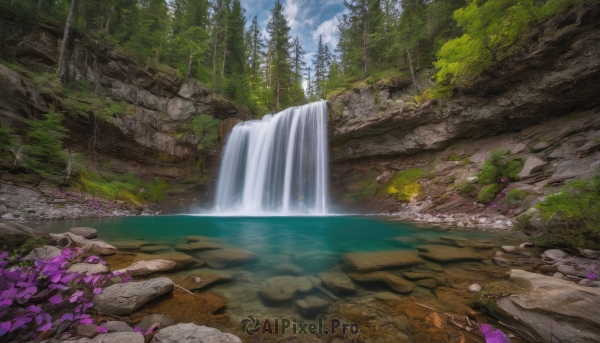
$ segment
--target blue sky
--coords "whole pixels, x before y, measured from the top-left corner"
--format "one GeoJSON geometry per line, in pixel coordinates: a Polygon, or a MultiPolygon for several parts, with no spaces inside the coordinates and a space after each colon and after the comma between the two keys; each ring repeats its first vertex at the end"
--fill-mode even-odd
{"type": "MultiPolygon", "coordinates": [[[[336,28],[336,21],[335,17],[344,12],[345,8],[341,0],[281,0],[284,10],[285,15],[291,28],[291,33],[292,37],[298,36],[304,49],[307,53],[304,60],[310,65],[317,46],[319,34],[323,34],[323,40],[329,44],[330,49],[333,49],[337,43],[336,28]]],[[[246,10],[246,15],[248,26],[254,16],[258,16],[258,21],[263,31],[264,36],[266,37],[266,25],[270,15],[270,11],[275,4],[275,0],[241,0],[241,4],[246,10]]]]}

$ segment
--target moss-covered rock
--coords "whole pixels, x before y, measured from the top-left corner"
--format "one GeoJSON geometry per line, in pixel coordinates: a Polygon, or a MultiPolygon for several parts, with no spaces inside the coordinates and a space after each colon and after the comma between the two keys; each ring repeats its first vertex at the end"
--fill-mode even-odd
{"type": "Polygon", "coordinates": [[[500,190],[501,186],[497,184],[491,184],[482,188],[479,193],[477,197],[478,201],[482,203],[487,204],[491,203],[500,190]]]}

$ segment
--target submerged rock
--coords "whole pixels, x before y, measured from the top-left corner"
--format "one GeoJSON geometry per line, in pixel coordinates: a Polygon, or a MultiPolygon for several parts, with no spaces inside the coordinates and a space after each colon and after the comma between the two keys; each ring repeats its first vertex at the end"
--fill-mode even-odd
{"type": "Polygon", "coordinates": [[[296,301],[295,303],[298,309],[301,314],[306,317],[314,317],[319,313],[325,310],[329,307],[329,303],[326,299],[320,298],[316,296],[311,295],[296,301]]]}
{"type": "Polygon", "coordinates": [[[141,248],[140,252],[145,253],[151,254],[163,252],[170,250],[171,248],[167,246],[163,245],[146,245],[141,248]]]}
{"type": "Polygon", "coordinates": [[[480,261],[486,259],[484,255],[470,248],[459,248],[442,245],[425,245],[418,248],[420,256],[433,260],[437,262],[446,263],[460,261],[480,261]]]}
{"type": "Polygon", "coordinates": [[[200,342],[213,343],[239,343],[243,342],[236,336],[228,333],[224,333],[217,329],[204,326],[198,326],[192,323],[186,324],[179,324],[159,330],[154,336],[150,343],[171,343],[175,342],[180,343],[195,343],[200,342]]]}
{"type": "Polygon", "coordinates": [[[81,236],[87,239],[97,238],[97,231],[95,228],[87,227],[74,227],[69,229],[69,232],[73,233],[73,234],[81,236]]]}
{"type": "Polygon", "coordinates": [[[600,317],[597,312],[600,307],[600,288],[586,287],[565,280],[519,270],[512,270],[509,275],[509,280],[504,282],[510,290],[505,296],[485,303],[492,313],[496,313],[501,317],[516,320],[525,326],[529,332],[544,342],[556,341],[572,343],[579,342],[596,342],[600,334],[600,317]]]}
{"type": "Polygon", "coordinates": [[[285,263],[277,266],[276,266],[274,271],[276,275],[289,275],[296,276],[304,274],[304,270],[300,267],[294,264],[290,263],[285,263]]]}
{"type": "Polygon", "coordinates": [[[61,255],[62,251],[58,248],[51,246],[46,245],[42,247],[33,249],[29,254],[22,258],[22,260],[30,260],[45,259],[43,260],[49,259],[56,256],[61,255]]]}
{"type": "MultiPolygon", "coordinates": [[[[384,282],[391,288],[395,291],[399,293],[410,293],[416,285],[412,282],[408,281],[401,277],[392,274],[387,272],[377,271],[379,272],[364,273],[352,273],[348,275],[353,279],[358,282],[384,282]]],[[[436,287],[437,285],[434,279],[428,279],[433,281],[434,284],[432,288],[436,287]]]]}
{"type": "Polygon", "coordinates": [[[190,243],[182,244],[177,245],[175,248],[176,251],[189,252],[205,250],[220,249],[224,247],[221,244],[214,242],[206,240],[202,241],[199,241],[190,243]]]}
{"type": "Polygon", "coordinates": [[[199,261],[195,259],[191,256],[180,252],[171,252],[173,253],[153,254],[137,254],[133,261],[134,262],[153,260],[157,259],[162,260],[172,261],[176,263],[178,267],[175,269],[180,269],[199,264],[200,265],[204,264],[204,261],[199,261]]]}
{"type": "Polygon", "coordinates": [[[190,275],[184,279],[179,278],[178,276],[174,276],[172,279],[177,285],[187,289],[190,291],[196,291],[217,283],[230,280],[233,278],[229,275],[225,274],[219,274],[217,275],[205,273],[196,273],[191,275],[190,275]]]}
{"type": "Polygon", "coordinates": [[[177,269],[177,263],[173,261],[158,259],[148,260],[135,262],[130,266],[120,270],[122,272],[126,272],[133,276],[142,276],[147,275],[158,272],[171,271],[177,269]]]}
{"type": "Polygon", "coordinates": [[[277,276],[267,280],[265,284],[260,288],[259,293],[265,300],[272,302],[280,302],[292,299],[298,293],[305,293],[311,291],[315,285],[311,281],[310,279],[304,277],[284,276],[277,276]]]}
{"type": "Polygon", "coordinates": [[[159,296],[172,291],[174,287],[172,281],[166,277],[162,277],[142,282],[131,282],[123,284],[119,284],[113,285],[104,289],[103,293],[94,296],[92,300],[96,309],[102,313],[117,315],[126,315],[131,313],[141,306],[153,299],[159,296]]]}
{"type": "Polygon", "coordinates": [[[415,254],[410,252],[392,251],[384,251],[382,252],[366,252],[348,253],[344,255],[344,260],[347,266],[355,270],[362,272],[374,271],[384,269],[405,267],[419,264],[425,262],[415,254]]]}
{"type": "Polygon", "coordinates": [[[375,295],[376,299],[384,302],[395,301],[400,301],[402,298],[399,296],[393,293],[389,292],[380,292],[382,293],[378,293],[375,295]]]}
{"type": "Polygon", "coordinates": [[[350,278],[344,273],[340,271],[334,271],[332,272],[324,272],[319,274],[319,277],[326,287],[334,293],[338,294],[351,293],[355,292],[356,289],[350,278]]]}
{"type": "Polygon", "coordinates": [[[232,249],[219,249],[217,250],[210,250],[206,252],[201,255],[206,262],[206,263],[210,268],[221,269],[229,267],[251,261],[257,259],[258,255],[252,252],[242,250],[232,249]]]}

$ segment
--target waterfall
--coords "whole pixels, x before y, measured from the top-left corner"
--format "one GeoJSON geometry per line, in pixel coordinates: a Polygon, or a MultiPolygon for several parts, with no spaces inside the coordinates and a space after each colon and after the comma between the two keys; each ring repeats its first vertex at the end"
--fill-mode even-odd
{"type": "Polygon", "coordinates": [[[216,212],[224,214],[255,215],[284,215],[305,214],[316,215],[328,213],[328,178],[327,111],[326,100],[298,107],[290,108],[273,115],[267,115],[261,120],[242,122],[234,127],[227,140],[219,173],[216,194],[216,212]]]}

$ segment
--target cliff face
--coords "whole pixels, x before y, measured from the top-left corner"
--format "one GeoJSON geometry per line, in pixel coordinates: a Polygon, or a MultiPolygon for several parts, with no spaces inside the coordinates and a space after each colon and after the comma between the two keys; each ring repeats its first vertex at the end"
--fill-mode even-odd
{"type": "MultiPolygon", "coordinates": [[[[158,178],[177,184],[199,176],[196,147],[199,139],[187,130],[195,114],[208,114],[225,121],[219,131],[224,137],[233,122],[250,119],[251,114],[209,90],[195,79],[185,81],[178,78],[175,70],[162,66],[159,70],[151,66],[142,66],[118,50],[99,45],[75,32],[73,42],[69,49],[68,73],[70,82],[83,85],[94,98],[125,105],[125,112],[105,120],[94,114],[98,110],[107,110],[81,96],[76,99],[91,108],[83,115],[67,115],[63,125],[70,131],[63,145],[71,154],[82,153],[86,156],[85,164],[92,170],[101,169],[116,174],[130,173],[147,180],[158,178]]],[[[61,111],[61,105],[64,101],[64,92],[58,82],[47,80],[57,65],[62,28],[45,23],[29,23],[4,10],[0,15],[0,38],[9,45],[2,48],[0,54],[8,66],[0,65],[0,121],[22,135],[26,129],[26,120],[36,118],[52,110],[61,111]],[[43,88],[35,79],[47,75],[43,88]]],[[[212,195],[210,191],[211,182],[187,183],[175,197],[189,199],[181,202],[177,199],[166,205],[174,211],[181,211],[210,202],[212,195]]],[[[205,180],[216,177],[222,140],[215,148],[207,152],[205,180]]]]}
{"type": "MultiPolygon", "coordinates": [[[[397,171],[416,167],[433,170],[437,173],[452,173],[455,166],[448,165],[447,157],[451,154],[462,158],[470,158],[472,163],[466,169],[466,174],[475,174],[492,149],[502,148],[522,154],[521,158],[538,155],[545,163],[571,161],[571,178],[589,170],[583,167],[596,150],[575,156],[560,153],[555,149],[575,134],[596,127],[594,116],[600,102],[600,7],[597,2],[584,2],[580,6],[547,21],[530,30],[520,42],[521,49],[507,61],[490,66],[474,84],[460,89],[449,100],[437,99],[418,104],[410,94],[411,82],[407,80],[397,80],[391,84],[376,84],[352,90],[330,98],[330,136],[334,199],[343,206],[350,206],[362,211],[397,211],[403,205],[382,195],[381,188],[397,171]],[[537,131],[532,128],[563,116],[578,117],[577,113],[592,122],[565,121],[548,132],[544,125],[537,131]],[[550,148],[533,149],[536,140],[549,141],[550,148]],[[524,146],[515,150],[515,145],[524,146]]],[[[569,179],[555,175],[558,171],[547,170],[536,182],[548,181],[552,184],[569,179]]]]}

